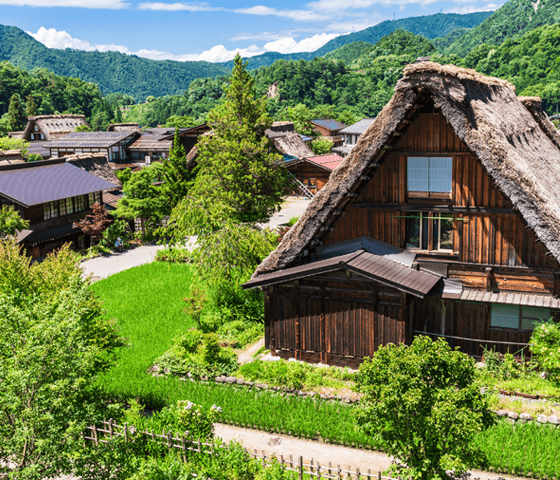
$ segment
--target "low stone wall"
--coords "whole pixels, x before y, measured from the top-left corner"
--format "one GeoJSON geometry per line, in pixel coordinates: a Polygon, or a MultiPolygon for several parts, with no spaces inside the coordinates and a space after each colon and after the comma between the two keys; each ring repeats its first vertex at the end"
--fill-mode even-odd
{"type": "Polygon", "coordinates": [[[549,416],[542,414],[538,415],[536,419],[528,413],[524,413],[518,414],[516,412],[503,410],[499,410],[494,412],[497,416],[504,419],[511,424],[522,423],[533,421],[543,424],[548,424],[557,427],[560,423],[560,418],[555,415],[549,415],[549,416]]]}

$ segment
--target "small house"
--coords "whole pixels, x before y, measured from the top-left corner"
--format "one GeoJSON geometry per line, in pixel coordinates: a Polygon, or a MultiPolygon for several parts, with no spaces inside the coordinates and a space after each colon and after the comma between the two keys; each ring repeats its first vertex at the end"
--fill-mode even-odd
{"type": "Polygon", "coordinates": [[[140,136],[136,131],[123,131],[121,132],[73,132],[51,141],[46,147],[49,148],[51,158],[59,158],[72,155],[83,154],[101,153],[105,155],[109,162],[125,162],[128,157],[128,149],[133,142],[140,136]]]}
{"type": "Polygon", "coordinates": [[[84,115],[41,115],[28,117],[28,121],[21,137],[31,142],[36,141],[48,141],[56,139],[69,133],[74,132],[77,127],[82,126],[90,127],[84,115]]]}
{"type": "MultiPolygon", "coordinates": [[[[180,129],[178,135],[179,139],[185,150],[185,153],[188,154],[195,146],[197,142],[199,137],[211,131],[211,127],[206,124],[201,124],[196,126],[183,129],[180,129]]],[[[163,134],[163,140],[165,140],[173,142],[175,134],[175,131],[170,132],[172,133],[163,134]]]]}
{"type": "Polygon", "coordinates": [[[311,156],[313,156],[313,152],[304,140],[301,135],[297,133],[293,122],[289,121],[279,121],[273,123],[272,127],[265,131],[266,136],[273,142],[275,147],[280,153],[284,155],[285,159],[291,159],[295,158],[299,159],[311,156]]]}
{"type": "Polygon", "coordinates": [[[342,162],[343,158],[333,153],[316,156],[311,156],[299,159],[294,159],[288,160],[284,163],[284,167],[295,177],[313,193],[315,194],[325,186],[329,179],[331,172],[342,162]]]}
{"type": "Polygon", "coordinates": [[[315,119],[311,121],[314,131],[324,138],[326,138],[332,141],[335,147],[340,147],[343,143],[343,137],[340,133],[341,130],[347,127],[347,125],[332,119],[315,119]]]}
{"type": "Polygon", "coordinates": [[[167,159],[169,157],[169,153],[173,146],[173,139],[169,140],[167,139],[167,135],[149,134],[144,133],[128,147],[129,157],[132,163],[138,166],[139,164],[148,165],[153,161],[159,161],[167,159]]]}
{"type": "Polygon", "coordinates": [[[113,189],[117,186],[76,166],[62,158],[28,163],[0,166],[0,205],[13,205],[23,218],[30,222],[29,228],[19,233],[18,242],[25,247],[29,255],[35,259],[43,256],[68,242],[72,243],[75,250],[87,247],[89,241],[79,229],[73,227],[73,223],[88,214],[95,202],[102,202],[102,191],[113,189]]]}
{"type": "Polygon", "coordinates": [[[484,348],[513,353],[526,348],[536,321],[560,316],[560,134],[542,110],[540,99],[517,97],[514,86],[504,80],[482,76],[473,70],[425,62],[407,66],[392,98],[313,200],[273,253],[264,260],[244,288],[263,288],[265,295],[265,344],[275,355],[318,363],[357,366],[364,357],[371,357],[380,345],[410,343],[417,334],[446,339],[450,344],[475,357],[483,356],[484,348]]]}
{"type": "Polygon", "coordinates": [[[375,119],[373,118],[364,118],[358,122],[339,131],[339,134],[343,136],[343,145],[338,147],[334,147],[332,151],[345,158],[350,153],[357,143],[359,138],[369,127],[375,119]]]}

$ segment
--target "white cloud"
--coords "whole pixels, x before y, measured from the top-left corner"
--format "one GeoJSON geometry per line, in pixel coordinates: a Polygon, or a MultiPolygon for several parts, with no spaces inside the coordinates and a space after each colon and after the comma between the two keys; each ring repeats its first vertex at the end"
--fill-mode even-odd
{"type": "Polygon", "coordinates": [[[130,5],[126,0],[0,0],[0,5],[32,6],[37,7],[74,7],[96,9],[121,9],[130,5]]]}
{"type": "Polygon", "coordinates": [[[273,51],[283,53],[311,52],[316,50],[324,45],[329,41],[340,35],[337,34],[330,34],[322,33],[309,38],[304,39],[298,42],[291,37],[287,37],[271,42],[269,42],[264,45],[264,49],[268,51],[273,51]]]}
{"type": "Polygon", "coordinates": [[[444,13],[451,13],[464,14],[485,11],[494,11],[501,7],[503,4],[488,3],[488,4],[479,6],[475,5],[471,5],[462,7],[457,7],[452,9],[444,10],[444,13]]]}
{"type": "Polygon", "coordinates": [[[284,18],[289,18],[298,21],[307,21],[326,20],[330,17],[324,14],[310,10],[281,10],[260,5],[248,8],[234,9],[233,12],[243,14],[262,16],[276,16],[284,18]]]}
{"type": "Polygon", "coordinates": [[[219,11],[223,10],[222,8],[212,7],[207,2],[199,3],[168,3],[156,2],[152,3],[146,2],[140,4],[138,8],[140,9],[158,11],[187,11],[191,12],[212,11],[219,11]]]}

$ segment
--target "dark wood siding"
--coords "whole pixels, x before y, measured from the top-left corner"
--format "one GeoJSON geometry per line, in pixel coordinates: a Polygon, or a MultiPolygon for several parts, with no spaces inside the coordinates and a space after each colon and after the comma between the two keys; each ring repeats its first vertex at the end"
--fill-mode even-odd
{"type": "Polygon", "coordinates": [[[270,297],[270,306],[266,314],[270,332],[268,336],[267,347],[277,354],[285,358],[296,358],[311,362],[356,367],[364,357],[373,355],[378,346],[390,343],[403,343],[406,339],[406,330],[404,308],[404,293],[361,280],[355,277],[347,278],[343,275],[335,274],[300,281],[273,287],[270,297]]]}
{"type": "Polygon", "coordinates": [[[287,168],[294,176],[308,187],[311,191],[317,191],[323,188],[328,181],[330,176],[330,172],[318,167],[315,167],[307,163],[301,163],[287,168]],[[309,185],[309,179],[313,179],[314,187],[309,185]]]}

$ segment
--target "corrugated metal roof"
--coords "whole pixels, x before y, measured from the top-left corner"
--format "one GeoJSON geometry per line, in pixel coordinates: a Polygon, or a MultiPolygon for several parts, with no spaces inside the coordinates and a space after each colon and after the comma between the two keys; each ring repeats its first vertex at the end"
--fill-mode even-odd
{"type": "Polygon", "coordinates": [[[34,141],[29,143],[27,150],[28,154],[36,154],[41,156],[44,158],[50,158],[50,151],[49,147],[51,142],[49,141],[34,141]]]}
{"type": "Polygon", "coordinates": [[[46,165],[42,162],[36,162],[0,169],[0,194],[9,198],[26,207],[61,199],[86,194],[116,187],[117,186],[62,160],[62,163],[46,161],[46,165]]]}
{"type": "Polygon", "coordinates": [[[330,130],[336,131],[347,127],[347,125],[332,119],[315,119],[311,121],[314,123],[330,130]]]}
{"type": "Polygon", "coordinates": [[[138,134],[133,131],[126,131],[124,132],[72,132],[50,142],[50,148],[71,147],[75,148],[86,147],[98,147],[107,148],[120,142],[129,137],[138,134]]]}
{"type": "Polygon", "coordinates": [[[299,266],[261,275],[244,284],[243,288],[248,289],[282,283],[322,273],[340,270],[350,270],[373,281],[422,298],[441,280],[440,276],[410,268],[385,257],[373,254],[363,250],[322,260],[299,266]]]}
{"type": "MultiPolygon", "coordinates": [[[[464,289],[458,299],[464,301],[486,303],[506,304],[513,305],[537,307],[556,309],[560,309],[560,300],[550,295],[527,294],[519,292],[503,292],[497,293],[478,290],[464,289]]],[[[444,289],[443,299],[446,295],[444,289]]]]}
{"type": "Polygon", "coordinates": [[[330,168],[328,169],[333,170],[345,159],[336,154],[332,153],[318,156],[306,157],[306,159],[312,162],[325,167],[330,168]]]}
{"type": "Polygon", "coordinates": [[[361,134],[365,132],[370,125],[374,122],[375,118],[364,118],[356,123],[341,130],[338,134],[361,134]]]}

